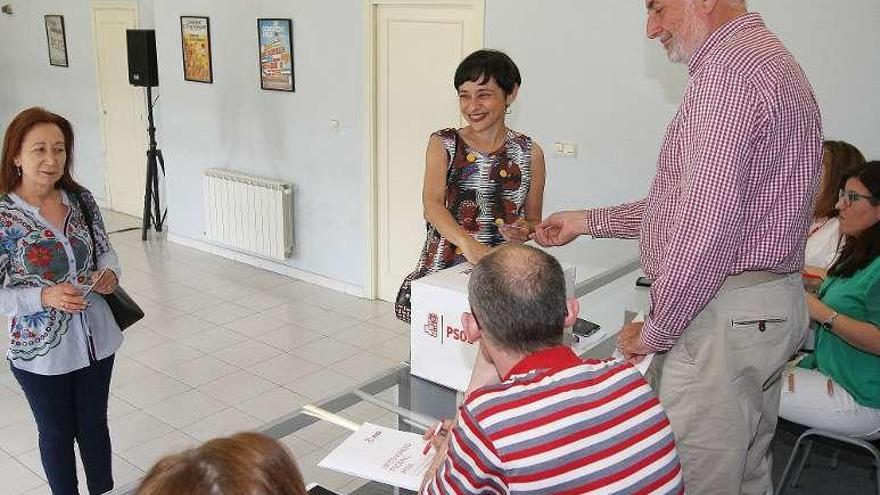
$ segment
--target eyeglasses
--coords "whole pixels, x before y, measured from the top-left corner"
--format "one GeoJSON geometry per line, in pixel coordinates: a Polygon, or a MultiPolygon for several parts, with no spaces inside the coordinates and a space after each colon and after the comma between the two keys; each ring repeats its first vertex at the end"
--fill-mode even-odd
{"type": "Polygon", "coordinates": [[[482,326],[477,318],[476,313],[471,305],[469,309],[470,309],[470,313],[472,316],[475,322],[478,327],[482,328],[482,326]]]}
{"type": "Polygon", "coordinates": [[[841,189],[840,191],[839,189],[838,200],[846,204],[851,204],[858,201],[858,200],[863,199],[874,205],[878,204],[880,201],[880,199],[867,195],[863,195],[852,191],[841,189]]]}

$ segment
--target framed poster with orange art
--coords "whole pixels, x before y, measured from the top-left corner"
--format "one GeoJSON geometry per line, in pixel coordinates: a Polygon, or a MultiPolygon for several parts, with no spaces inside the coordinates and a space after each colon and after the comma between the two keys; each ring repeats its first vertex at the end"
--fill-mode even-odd
{"type": "Polygon", "coordinates": [[[213,83],[212,60],[211,55],[209,17],[185,16],[180,16],[184,80],[208,83],[213,83]]]}

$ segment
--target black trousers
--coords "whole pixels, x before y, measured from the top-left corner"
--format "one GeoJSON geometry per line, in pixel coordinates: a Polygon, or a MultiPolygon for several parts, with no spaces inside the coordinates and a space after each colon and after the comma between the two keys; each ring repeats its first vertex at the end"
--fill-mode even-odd
{"type": "Polygon", "coordinates": [[[107,413],[110,382],[114,360],[112,356],[92,363],[88,367],[61,375],[41,375],[11,367],[13,373],[23,390],[34,415],[39,433],[39,446],[42,463],[53,495],[78,495],[74,441],[78,444],[85,472],[89,493],[94,495],[112,490],[113,484],[111,465],[112,454],[107,419],[107,413]]]}

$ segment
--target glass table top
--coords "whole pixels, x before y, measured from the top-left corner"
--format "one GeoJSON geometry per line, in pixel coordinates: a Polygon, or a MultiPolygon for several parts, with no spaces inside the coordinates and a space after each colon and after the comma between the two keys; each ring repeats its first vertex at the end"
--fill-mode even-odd
{"type": "MultiPolygon", "coordinates": [[[[271,422],[258,430],[288,446],[293,453],[307,483],[318,483],[336,477],[337,484],[352,477],[317,467],[319,461],[364,421],[404,431],[422,433],[441,419],[454,417],[458,406],[463,399],[463,394],[421,378],[411,375],[409,363],[405,362],[377,376],[366,379],[363,383],[330,399],[306,406],[271,422]],[[308,408],[315,408],[348,420],[348,429],[326,419],[318,418],[308,412],[308,408]],[[305,443],[325,446],[302,456],[297,451],[297,446],[305,443]]],[[[624,322],[629,321],[646,305],[647,292],[634,288],[636,279],[641,275],[636,260],[629,260],[614,266],[580,277],[575,288],[581,307],[581,316],[601,325],[601,330],[592,336],[587,345],[575,349],[583,358],[606,358],[612,354],[616,343],[616,334],[624,322]]],[[[370,481],[355,479],[348,484],[343,492],[359,495],[386,494],[409,494],[414,492],[370,481]]],[[[138,482],[114,490],[114,494],[134,494],[138,482]]]]}

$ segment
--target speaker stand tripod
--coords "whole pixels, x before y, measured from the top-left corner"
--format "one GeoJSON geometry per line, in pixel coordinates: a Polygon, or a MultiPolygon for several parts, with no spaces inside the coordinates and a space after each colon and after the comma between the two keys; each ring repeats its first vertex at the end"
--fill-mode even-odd
{"type": "Polygon", "coordinates": [[[147,241],[147,231],[154,225],[156,232],[161,232],[167,213],[167,208],[164,213],[160,209],[159,182],[159,167],[164,177],[165,171],[164,159],[161,150],[157,146],[153,114],[153,103],[151,87],[146,85],[146,97],[148,116],[148,124],[149,146],[147,152],[147,165],[143,215],[142,220],[142,240],[147,241]]]}

